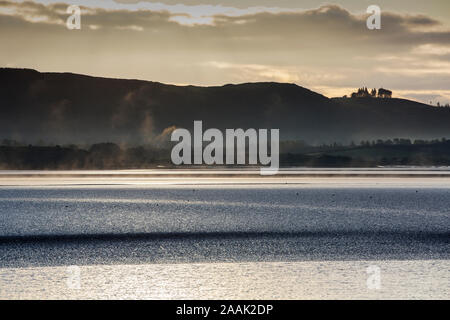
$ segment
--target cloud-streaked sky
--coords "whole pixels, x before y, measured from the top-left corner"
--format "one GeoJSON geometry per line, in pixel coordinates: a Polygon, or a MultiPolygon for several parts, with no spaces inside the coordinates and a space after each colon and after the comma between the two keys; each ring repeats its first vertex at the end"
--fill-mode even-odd
{"type": "Polygon", "coordinates": [[[292,82],[330,96],[349,94],[353,89],[360,86],[388,88],[394,90],[394,95],[426,102],[450,103],[450,0],[411,1],[407,0],[346,0],[325,2],[309,0],[163,0],[159,2],[130,0],[58,1],[23,1],[0,0],[0,66],[34,68],[41,71],[64,71],[109,77],[134,78],[178,84],[213,85],[260,81],[292,82]],[[382,30],[368,30],[366,26],[367,7],[373,3],[382,8],[382,30]],[[81,5],[81,30],[68,30],[64,24],[69,15],[65,12],[69,3],[81,5]]]}

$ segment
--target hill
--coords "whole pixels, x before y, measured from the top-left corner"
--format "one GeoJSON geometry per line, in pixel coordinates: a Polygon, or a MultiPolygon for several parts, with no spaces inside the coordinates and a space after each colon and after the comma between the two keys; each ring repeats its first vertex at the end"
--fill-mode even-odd
{"type": "Polygon", "coordinates": [[[153,141],[167,128],[174,127],[191,128],[194,120],[203,120],[204,128],[279,128],[283,140],[303,140],[309,143],[321,143],[358,141],[368,139],[403,137],[414,139],[427,139],[450,137],[450,109],[433,107],[408,100],[363,98],[349,99],[331,99],[307,89],[293,84],[269,83],[250,83],[212,87],[182,86],[168,85],[156,82],[93,77],[68,73],[41,73],[35,70],[1,68],[0,73],[0,139],[13,139],[28,143],[43,141],[47,143],[69,143],[88,144],[106,141],[139,145],[153,141]]]}

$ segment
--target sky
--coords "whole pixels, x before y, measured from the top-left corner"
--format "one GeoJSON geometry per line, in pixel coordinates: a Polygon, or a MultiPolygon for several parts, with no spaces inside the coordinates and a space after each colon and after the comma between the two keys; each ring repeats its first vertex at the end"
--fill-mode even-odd
{"type": "Polygon", "coordinates": [[[45,72],[72,72],[107,77],[141,79],[173,84],[210,86],[245,82],[272,81],[294,83],[331,97],[348,94],[361,86],[391,89],[396,96],[428,103],[450,103],[450,0],[411,1],[407,0],[349,0],[333,1],[291,0],[162,0],[158,2],[133,0],[29,1],[0,0],[0,67],[32,68],[45,72]],[[70,30],[66,27],[67,7],[73,4],[81,6],[81,30],[70,30]],[[378,5],[381,9],[381,30],[369,30],[366,25],[368,5],[378,5]]]}

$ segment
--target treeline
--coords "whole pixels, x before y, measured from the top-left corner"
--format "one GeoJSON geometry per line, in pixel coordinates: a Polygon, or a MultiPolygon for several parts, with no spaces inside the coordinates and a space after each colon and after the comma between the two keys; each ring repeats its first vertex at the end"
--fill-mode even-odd
{"type": "Polygon", "coordinates": [[[426,145],[442,144],[450,140],[445,138],[428,140],[420,139],[395,138],[393,139],[389,139],[363,140],[358,142],[352,141],[348,143],[332,142],[334,143],[324,143],[317,145],[310,145],[302,141],[286,141],[280,142],[280,153],[298,153],[321,152],[334,151],[343,149],[363,147],[386,146],[406,146],[413,145],[417,146],[426,145]]]}
{"type": "MultiPolygon", "coordinates": [[[[280,150],[304,149],[317,148],[349,147],[360,146],[389,145],[409,145],[414,144],[418,145],[425,144],[436,144],[448,141],[450,140],[445,138],[426,140],[422,139],[394,138],[390,139],[362,140],[358,142],[352,141],[348,143],[335,142],[331,143],[324,143],[317,145],[313,145],[301,140],[290,140],[280,141],[280,150]]],[[[62,146],[41,141],[34,145],[10,139],[4,139],[0,141],[0,146],[5,146],[26,147],[30,146],[39,147],[50,147],[75,149],[94,150],[114,150],[117,152],[121,147],[114,143],[101,143],[84,146],[73,144],[62,145],[62,146]]],[[[146,145],[148,146],[140,146],[134,148],[149,148],[155,150],[164,148],[153,146],[146,145]]]]}
{"type": "Polygon", "coordinates": [[[390,139],[382,140],[384,139],[370,140],[363,140],[358,143],[356,143],[353,141],[348,144],[339,143],[337,142],[329,144],[321,144],[320,147],[323,148],[350,147],[362,146],[364,147],[386,145],[384,146],[393,145],[428,145],[444,143],[449,140],[445,138],[428,140],[418,139],[413,140],[409,139],[401,138],[393,138],[395,139],[390,139]]]}
{"type": "Polygon", "coordinates": [[[364,87],[360,88],[351,94],[351,98],[357,98],[355,97],[363,98],[368,98],[366,97],[374,98],[376,97],[381,98],[392,98],[392,91],[382,88],[378,89],[374,88],[373,89],[369,91],[367,87],[364,87]]]}
{"type": "Polygon", "coordinates": [[[144,147],[137,147],[123,148],[113,143],[101,143],[95,144],[86,150],[73,145],[67,146],[37,146],[7,145],[0,146],[0,169],[39,169],[60,170],[83,169],[111,169],[134,168],[146,168],[160,164],[167,164],[169,160],[167,156],[171,151],[148,146],[144,147]]]}
{"type": "MultiPolygon", "coordinates": [[[[280,143],[280,166],[331,167],[364,167],[402,165],[450,166],[450,139],[429,140],[391,139],[385,140],[380,140],[362,141],[358,144],[352,143],[345,145],[336,143],[317,146],[311,146],[301,141],[285,141],[280,143]]],[[[60,170],[83,169],[142,169],[156,167],[160,165],[168,167],[172,166],[170,158],[171,149],[151,146],[123,147],[113,143],[100,143],[84,148],[75,145],[61,146],[43,146],[23,145],[15,141],[7,140],[0,147],[0,169],[7,170],[35,169],[60,170]]]]}
{"type": "Polygon", "coordinates": [[[367,167],[390,166],[450,166],[450,141],[445,143],[422,145],[378,145],[366,147],[361,146],[330,150],[322,152],[303,154],[297,154],[289,153],[280,155],[280,163],[284,166],[326,167],[367,167]]]}
{"type": "MultiPolygon", "coordinates": [[[[443,104],[442,104],[439,102],[438,101],[436,105],[437,107],[450,108],[450,104],[449,103],[443,104]]],[[[429,103],[432,104],[432,102],[429,103]]]]}

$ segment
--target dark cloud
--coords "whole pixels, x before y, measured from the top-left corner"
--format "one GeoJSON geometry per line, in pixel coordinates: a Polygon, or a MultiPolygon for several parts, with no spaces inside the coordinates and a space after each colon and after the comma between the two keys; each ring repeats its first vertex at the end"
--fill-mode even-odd
{"type": "MultiPolygon", "coordinates": [[[[423,15],[403,15],[384,12],[382,18],[382,30],[371,32],[365,27],[367,15],[355,15],[337,5],[327,5],[319,8],[305,11],[272,13],[266,12],[236,16],[218,15],[212,16],[210,25],[199,24],[187,14],[170,13],[169,11],[156,11],[142,10],[132,11],[82,7],[83,17],[83,23],[101,28],[117,28],[138,27],[145,31],[168,36],[167,32],[172,32],[172,36],[190,41],[202,39],[202,42],[214,41],[219,38],[225,42],[239,42],[243,47],[259,49],[265,46],[270,40],[270,46],[282,49],[296,47],[303,47],[303,43],[307,42],[308,46],[320,47],[323,42],[334,44],[339,43],[358,43],[362,45],[376,41],[382,41],[383,45],[393,44],[398,45],[402,44],[415,45],[426,43],[450,43],[450,31],[427,31],[427,27],[439,25],[439,21],[423,15]],[[179,17],[187,18],[193,24],[186,26],[176,22],[179,17]]],[[[63,24],[67,18],[65,11],[67,5],[61,3],[57,4],[44,5],[32,2],[17,3],[9,1],[1,1],[0,7],[9,7],[17,10],[16,16],[28,21],[33,18],[44,17],[48,19],[42,23],[58,22],[63,24]]]]}
{"type": "Polygon", "coordinates": [[[407,24],[421,26],[433,26],[442,24],[437,20],[423,15],[416,15],[418,16],[414,16],[408,17],[407,15],[404,19],[404,20],[407,24]]]}
{"type": "Polygon", "coordinates": [[[319,78],[324,86],[352,86],[362,79],[367,79],[367,86],[392,85],[412,86],[417,83],[440,87],[448,83],[450,75],[441,71],[447,68],[448,54],[428,55],[414,53],[414,49],[422,45],[446,47],[450,45],[450,32],[438,19],[425,15],[404,14],[382,11],[382,30],[368,30],[366,26],[367,13],[356,14],[337,5],[328,5],[313,9],[298,11],[245,13],[238,15],[216,14],[205,19],[171,11],[131,10],[82,7],[82,30],[69,32],[65,27],[67,4],[62,3],[46,5],[30,2],[18,3],[0,0],[0,40],[5,49],[0,52],[0,63],[4,66],[10,64],[20,67],[35,67],[39,69],[67,71],[122,77],[134,77],[169,82],[204,84],[216,84],[245,80],[238,72],[243,69],[248,80],[293,79],[303,85],[316,85],[319,78]],[[425,58],[429,61],[436,61],[444,63],[442,68],[420,64],[425,58]],[[392,71],[391,76],[380,70],[381,67],[392,71]],[[2,14],[5,8],[14,9],[12,13],[2,14]],[[382,55],[396,59],[377,59],[382,55]]]}

